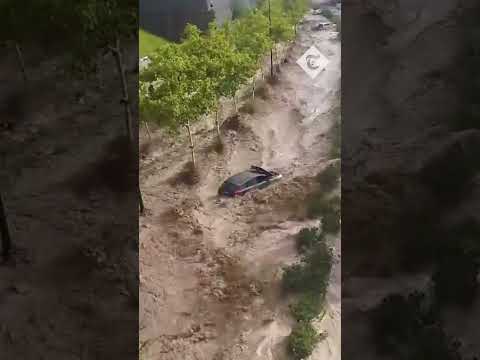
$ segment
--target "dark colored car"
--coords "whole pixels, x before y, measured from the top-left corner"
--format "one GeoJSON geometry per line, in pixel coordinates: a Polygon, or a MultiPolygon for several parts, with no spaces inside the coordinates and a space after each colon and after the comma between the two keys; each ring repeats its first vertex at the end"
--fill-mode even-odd
{"type": "Polygon", "coordinates": [[[221,186],[218,192],[219,196],[227,196],[231,197],[244,194],[252,189],[263,188],[269,185],[269,184],[282,178],[282,175],[273,171],[268,171],[259,167],[253,166],[248,170],[237,174],[227,179],[221,186]]]}

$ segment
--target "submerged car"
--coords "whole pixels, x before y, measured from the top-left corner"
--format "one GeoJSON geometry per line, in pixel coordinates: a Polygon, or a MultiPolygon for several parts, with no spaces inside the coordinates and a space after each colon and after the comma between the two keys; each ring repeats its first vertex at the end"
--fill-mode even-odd
{"type": "Polygon", "coordinates": [[[282,178],[282,175],[273,171],[268,171],[260,167],[254,166],[250,166],[252,167],[248,170],[237,174],[227,179],[220,187],[218,193],[221,196],[225,196],[232,197],[242,195],[251,190],[258,188],[263,188],[276,181],[282,178]]]}

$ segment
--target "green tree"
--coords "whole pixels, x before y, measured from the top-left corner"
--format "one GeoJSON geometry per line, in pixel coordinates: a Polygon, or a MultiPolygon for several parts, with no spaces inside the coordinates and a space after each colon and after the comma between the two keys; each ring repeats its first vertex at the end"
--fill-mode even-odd
{"type": "Polygon", "coordinates": [[[270,52],[271,77],[274,77],[274,52],[276,56],[277,43],[293,39],[294,31],[293,25],[289,21],[289,16],[285,8],[285,3],[281,0],[268,0],[261,5],[261,10],[269,20],[269,34],[272,44],[270,52]]]}
{"type": "MultiPolygon", "coordinates": [[[[242,54],[250,59],[250,70],[248,74],[250,76],[254,75],[260,66],[264,56],[268,49],[272,48],[272,42],[269,35],[269,24],[268,19],[262,12],[254,10],[240,20],[233,23],[232,40],[237,50],[242,54]]],[[[253,80],[252,93],[253,99],[255,95],[255,77],[253,80]]]]}
{"type": "Polygon", "coordinates": [[[288,15],[289,22],[293,25],[295,36],[297,32],[297,23],[301,20],[308,10],[309,6],[308,0],[283,0],[283,7],[286,11],[288,15]]]}
{"type": "Polygon", "coordinates": [[[187,51],[200,45],[204,42],[195,29],[189,28],[186,33],[185,46],[167,44],[152,55],[151,64],[141,73],[140,100],[141,111],[143,115],[152,117],[161,114],[160,119],[167,119],[166,124],[175,129],[182,125],[187,131],[191,149],[192,165],[196,165],[195,151],[191,123],[198,120],[201,116],[207,113],[214,107],[216,98],[215,93],[215,83],[208,75],[208,67],[205,63],[205,56],[197,55],[187,51]]]}
{"type": "MultiPolygon", "coordinates": [[[[216,105],[218,105],[221,97],[234,98],[239,87],[247,82],[256,69],[256,61],[246,53],[237,50],[234,43],[231,38],[228,28],[218,28],[213,22],[209,28],[208,36],[205,39],[205,43],[201,53],[205,58],[208,76],[212,79],[215,87],[216,105]]],[[[216,126],[219,138],[220,136],[218,117],[218,111],[216,111],[216,126]]]]}

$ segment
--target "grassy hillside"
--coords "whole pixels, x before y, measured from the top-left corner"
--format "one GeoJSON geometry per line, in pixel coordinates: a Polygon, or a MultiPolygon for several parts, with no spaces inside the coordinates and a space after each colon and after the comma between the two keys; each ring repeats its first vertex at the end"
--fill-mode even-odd
{"type": "Polygon", "coordinates": [[[144,57],[153,52],[154,50],[159,48],[163,44],[167,42],[167,40],[152,34],[142,29],[139,29],[139,51],[140,57],[144,57]]]}

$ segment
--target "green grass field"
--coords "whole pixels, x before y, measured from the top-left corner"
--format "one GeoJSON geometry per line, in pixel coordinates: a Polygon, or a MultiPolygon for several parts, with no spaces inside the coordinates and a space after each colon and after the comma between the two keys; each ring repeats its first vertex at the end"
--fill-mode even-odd
{"type": "Polygon", "coordinates": [[[169,41],[162,38],[152,34],[140,28],[139,33],[139,53],[140,57],[144,57],[151,53],[157,49],[162,45],[169,41]]]}

